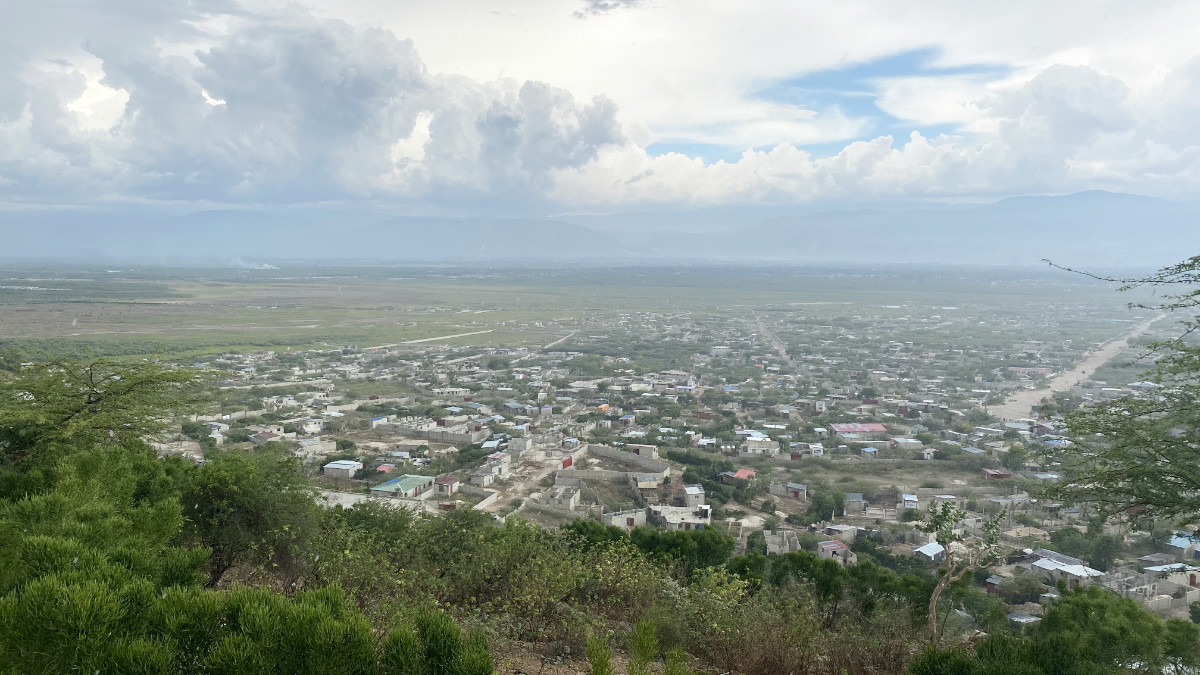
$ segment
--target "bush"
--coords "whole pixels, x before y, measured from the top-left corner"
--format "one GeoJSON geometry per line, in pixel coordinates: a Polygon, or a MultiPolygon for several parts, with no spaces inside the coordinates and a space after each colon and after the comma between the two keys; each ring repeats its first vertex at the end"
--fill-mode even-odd
{"type": "Polygon", "coordinates": [[[628,675],[650,675],[650,665],[658,657],[658,643],[654,624],[647,619],[640,619],[635,626],[630,645],[631,657],[628,671],[628,675]]]}
{"type": "Polygon", "coordinates": [[[611,665],[611,649],[606,639],[592,635],[587,638],[586,649],[586,654],[589,664],[589,675],[613,675],[614,671],[611,665]]]}

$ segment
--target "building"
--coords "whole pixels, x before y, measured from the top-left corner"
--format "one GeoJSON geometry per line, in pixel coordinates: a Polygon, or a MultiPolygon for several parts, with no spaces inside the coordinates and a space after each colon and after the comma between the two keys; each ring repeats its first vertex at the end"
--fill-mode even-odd
{"type": "Polygon", "coordinates": [[[988,480],[999,480],[1013,477],[1010,471],[999,469],[992,469],[984,468],[982,472],[983,477],[988,480]]]}
{"type": "Polygon", "coordinates": [[[860,514],[866,511],[867,503],[864,497],[863,493],[851,492],[853,493],[847,493],[844,504],[846,514],[860,514]]]}
{"type": "Polygon", "coordinates": [[[897,505],[901,508],[907,510],[913,510],[919,508],[919,503],[918,496],[914,494],[902,494],[900,503],[897,505]]]}
{"type": "Polygon", "coordinates": [[[836,423],[829,426],[830,432],[839,436],[851,435],[851,437],[860,440],[873,440],[885,438],[887,430],[883,424],[877,423],[836,423]]]}
{"type": "Polygon", "coordinates": [[[568,511],[573,511],[579,504],[581,493],[578,487],[562,486],[557,486],[530,498],[532,503],[554,509],[568,511]]]}
{"type": "Polygon", "coordinates": [[[336,451],[336,446],[334,442],[318,438],[312,438],[298,440],[298,453],[310,457],[321,455],[327,455],[336,451]]]}
{"type": "Polygon", "coordinates": [[[770,486],[769,493],[777,496],[788,497],[793,499],[806,500],[807,488],[805,484],[790,482],[773,482],[770,486]]]}
{"type": "Polygon", "coordinates": [[[1186,532],[1175,532],[1169,539],[1167,543],[1167,552],[1174,557],[1175,560],[1180,562],[1198,558],[1197,552],[1200,547],[1200,539],[1186,532]]]}
{"type": "Polygon", "coordinates": [[[630,485],[635,489],[641,490],[648,489],[657,489],[659,485],[659,476],[654,474],[629,474],[630,485]]]}
{"type": "Polygon", "coordinates": [[[756,472],[752,470],[743,468],[733,472],[722,472],[718,477],[722,483],[731,484],[736,480],[751,480],[756,476],[756,472]]]}
{"type": "Polygon", "coordinates": [[[850,565],[858,563],[856,554],[852,552],[849,546],[840,540],[831,540],[829,541],[823,541],[818,543],[818,557],[822,559],[831,559],[836,561],[844,567],[850,565]]]}
{"type": "Polygon", "coordinates": [[[600,519],[603,524],[615,526],[627,531],[631,530],[636,527],[641,527],[647,525],[647,509],[634,509],[630,510],[605,513],[601,515],[600,519]]]}
{"type": "Polygon", "coordinates": [[[436,491],[439,496],[449,496],[455,494],[461,487],[461,481],[457,478],[451,475],[444,475],[436,478],[434,482],[436,491]]]}
{"type": "Polygon", "coordinates": [[[704,488],[700,485],[684,485],[684,491],[685,505],[689,508],[695,508],[703,505],[707,502],[704,488]]]}
{"type": "Polygon", "coordinates": [[[922,546],[914,548],[912,552],[913,556],[918,558],[926,562],[937,562],[945,559],[946,553],[945,547],[936,542],[931,542],[922,546]]]}
{"type": "Polygon", "coordinates": [[[668,530],[699,530],[711,525],[711,507],[706,505],[695,507],[679,507],[659,505],[651,505],[649,509],[649,521],[653,524],[668,530]]]}
{"type": "Polygon", "coordinates": [[[775,554],[780,555],[798,551],[799,549],[799,543],[798,536],[795,531],[789,530],[780,530],[776,531],[768,530],[762,530],[766,541],[767,553],[769,555],[775,554]]]}
{"type": "Polygon", "coordinates": [[[1099,581],[1104,577],[1104,573],[1087,566],[1082,560],[1056,552],[1045,549],[1036,549],[1031,554],[1035,561],[1030,567],[1031,571],[1042,574],[1048,581],[1050,585],[1054,585],[1059,579],[1065,580],[1070,588],[1074,588],[1077,584],[1099,581]]]}
{"type": "Polygon", "coordinates": [[[352,479],[358,471],[364,468],[363,463],[352,460],[338,460],[327,464],[322,467],[322,471],[323,475],[330,478],[345,479],[352,479]]]}
{"type": "Polygon", "coordinates": [[[428,491],[433,487],[435,478],[430,476],[403,475],[371,488],[370,493],[372,497],[409,498],[415,498],[428,491]]]}

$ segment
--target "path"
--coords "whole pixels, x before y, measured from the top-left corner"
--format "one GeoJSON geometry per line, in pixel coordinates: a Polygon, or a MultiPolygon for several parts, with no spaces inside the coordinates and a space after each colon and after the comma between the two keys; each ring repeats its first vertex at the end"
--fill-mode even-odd
{"type": "Polygon", "coordinates": [[[753,315],[755,319],[759,333],[765,336],[780,357],[795,371],[799,370],[796,363],[789,355],[786,346],[773,330],[768,329],[760,316],[755,311],[753,315]]]}
{"type": "Polygon", "coordinates": [[[420,343],[432,342],[436,341],[484,334],[493,332],[492,328],[487,330],[447,335],[420,339],[410,340],[398,343],[387,344],[369,348],[367,349],[381,349],[420,343]]]}
{"type": "Polygon", "coordinates": [[[578,333],[573,332],[542,347],[534,349],[524,356],[514,359],[512,363],[520,362],[538,355],[545,351],[566,341],[578,333]]]}
{"type": "Polygon", "coordinates": [[[1005,403],[988,407],[988,412],[996,417],[1007,420],[1029,418],[1032,406],[1039,404],[1042,399],[1066,391],[1079,382],[1087,379],[1087,373],[1092,372],[1112,359],[1129,345],[1130,341],[1144,334],[1152,324],[1167,315],[1160,314],[1136,326],[1122,338],[1110,341],[1093,352],[1073,369],[1049,379],[1049,387],[1033,390],[1021,390],[1011,395],[1005,403]]]}

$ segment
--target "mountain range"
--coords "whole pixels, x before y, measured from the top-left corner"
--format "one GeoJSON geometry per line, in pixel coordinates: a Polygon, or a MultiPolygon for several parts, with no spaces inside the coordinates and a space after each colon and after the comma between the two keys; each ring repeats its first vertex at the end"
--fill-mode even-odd
{"type": "Polygon", "coordinates": [[[419,217],[362,212],[322,213],[213,210],[173,215],[139,210],[82,211],[13,211],[0,213],[0,259],[136,260],[167,263],[257,264],[264,261],[298,259],[511,264],[538,261],[735,261],[954,264],[1035,264],[1044,258],[1094,267],[1157,267],[1200,253],[1200,205],[1132,195],[1094,191],[1062,196],[1013,198],[986,205],[962,206],[927,205],[821,211],[756,207],[539,218],[419,217]]]}

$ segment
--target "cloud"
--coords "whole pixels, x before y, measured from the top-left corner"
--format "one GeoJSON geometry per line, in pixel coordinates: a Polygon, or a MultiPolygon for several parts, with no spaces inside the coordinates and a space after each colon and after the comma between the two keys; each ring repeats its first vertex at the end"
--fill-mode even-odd
{"type": "MultiPolygon", "coordinates": [[[[122,0],[107,14],[98,1],[80,3],[64,28],[45,20],[21,19],[19,40],[0,46],[0,83],[10,83],[0,102],[0,200],[29,203],[175,202],[217,204],[285,204],[366,200],[458,206],[514,205],[531,211],[577,205],[611,210],[658,204],[787,203],[841,199],[982,197],[1099,188],[1194,198],[1200,174],[1200,60],[1141,79],[1064,52],[1059,60],[992,66],[998,59],[967,59],[938,50],[905,48],[746,87],[740,93],[661,78],[659,95],[632,102],[633,112],[605,95],[580,96],[552,81],[433,72],[413,42],[384,27],[321,18],[296,5],[254,8],[225,2],[164,7],[146,0],[122,0]],[[694,156],[703,147],[722,160],[694,156]],[[666,115],[670,127],[649,123],[666,115]],[[71,41],[59,33],[90,37],[71,41]]],[[[585,5],[594,15],[634,6],[639,2],[593,2],[585,5]]],[[[600,57],[596,72],[618,70],[600,57]]],[[[714,82],[732,82],[732,75],[717,70],[714,82]]],[[[680,50],[663,50],[664,59],[682,58],[680,50]]],[[[741,62],[718,53],[731,71],[741,62]]]]}
{"type": "MultiPolygon", "coordinates": [[[[892,134],[850,143],[831,156],[819,157],[786,142],[764,150],[747,150],[737,160],[707,163],[676,153],[654,156],[632,144],[604,151],[596,161],[559,172],[553,198],[562,203],[710,204],[758,202],[784,203],[840,199],[945,198],[1073,191],[1099,188],[1192,198],[1200,181],[1200,147],[1188,133],[1196,127],[1183,116],[1144,107],[1143,98],[1159,100],[1189,91],[1200,69],[1191,64],[1167,76],[1160,87],[1138,96],[1123,81],[1084,66],[1051,66],[1024,82],[1012,83],[971,103],[978,131],[926,136],[915,130],[901,143],[892,134]]],[[[1184,105],[1167,106],[1172,113],[1184,105]]],[[[1195,98],[1183,96],[1193,106],[1195,98]]]]}
{"type": "Polygon", "coordinates": [[[645,5],[644,0],[583,0],[583,7],[577,10],[573,15],[577,18],[587,18],[592,16],[603,15],[618,10],[632,8],[645,5]]]}
{"type": "Polygon", "coordinates": [[[107,194],[133,194],[149,199],[260,203],[350,199],[383,195],[537,199],[549,188],[551,171],[593,160],[602,145],[624,142],[613,103],[601,97],[579,104],[568,91],[542,83],[505,80],[489,83],[428,73],[411,42],[380,28],[357,28],[292,8],[269,19],[235,17],[219,31],[203,35],[191,51],[131,48],[114,43],[92,45],[86,58],[39,69],[32,78],[23,111],[0,129],[3,192],[13,199],[63,196],[96,200],[107,194]],[[101,73],[92,89],[103,89],[118,113],[108,127],[85,124],[70,107],[89,94],[87,67],[101,73]]]}

